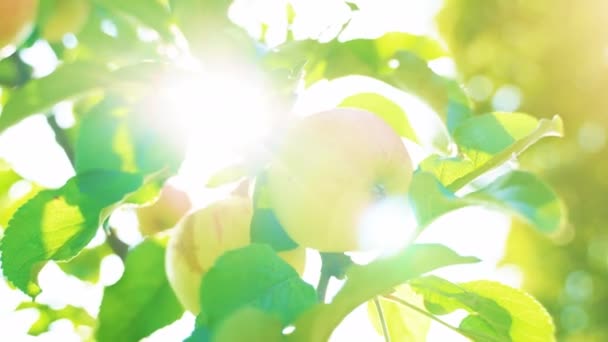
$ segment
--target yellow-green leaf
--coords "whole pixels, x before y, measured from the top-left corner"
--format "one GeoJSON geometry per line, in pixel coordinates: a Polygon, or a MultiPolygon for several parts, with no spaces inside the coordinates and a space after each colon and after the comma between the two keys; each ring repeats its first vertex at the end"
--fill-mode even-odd
{"type": "Polygon", "coordinates": [[[510,333],[513,342],[546,342],[555,341],[555,327],[551,317],[543,306],[535,299],[530,295],[522,291],[493,281],[481,280],[461,284],[462,287],[468,291],[493,300],[499,305],[511,314],[512,322],[510,333]]]}
{"type": "Polygon", "coordinates": [[[360,93],[348,97],[342,101],[339,107],[348,107],[366,110],[377,115],[393,128],[400,136],[405,137],[415,142],[419,141],[410,123],[406,113],[403,108],[398,105],[393,101],[382,95],[375,93],[360,93]]]}
{"type": "MultiPolygon", "coordinates": [[[[382,313],[386,323],[391,341],[401,341],[422,342],[426,341],[426,337],[429,329],[431,321],[429,317],[423,315],[409,308],[379,296],[378,300],[382,309],[382,313]]],[[[402,285],[397,288],[393,294],[411,304],[421,308],[424,307],[424,298],[416,293],[407,285],[402,285]]],[[[379,334],[383,333],[382,325],[379,319],[378,309],[373,301],[368,301],[368,314],[374,327],[379,334]]]]}

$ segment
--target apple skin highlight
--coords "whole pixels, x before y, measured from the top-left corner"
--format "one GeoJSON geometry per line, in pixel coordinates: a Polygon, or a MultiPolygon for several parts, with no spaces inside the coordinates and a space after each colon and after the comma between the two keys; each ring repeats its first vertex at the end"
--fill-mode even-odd
{"type": "Polygon", "coordinates": [[[286,137],[278,147],[276,155],[268,171],[268,181],[271,203],[282,226],[292,239],[302,246],[313,248],[323,252],[339,252],[363,250],[359,230],[359,222],[364,212],[380,199],[391,197],[406,197],[412,177],[412,162],[403,142],[394,130],[384,121],[373,113],[355,109],[334,109],[306,117],[293,125],[288,131],[286,137]]]}

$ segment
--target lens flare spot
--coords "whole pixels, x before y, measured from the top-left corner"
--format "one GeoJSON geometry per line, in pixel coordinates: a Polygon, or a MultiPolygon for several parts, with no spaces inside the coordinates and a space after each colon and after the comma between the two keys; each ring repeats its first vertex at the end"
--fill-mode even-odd
{"type": "Polygon", "coordinates": [[[416,221],[406,198],[400,197],[387,197],[375,203],[366,210],[362,215],[359,222],[359,243],[363,250],[379,250],[382,256],[387,256],[394,255],[410,243],[415,236],[416,230],[416,221]]]}

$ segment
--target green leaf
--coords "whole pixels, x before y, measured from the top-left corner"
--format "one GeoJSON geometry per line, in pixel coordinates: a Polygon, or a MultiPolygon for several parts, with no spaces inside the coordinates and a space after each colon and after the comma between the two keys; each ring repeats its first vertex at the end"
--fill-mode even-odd
{"type": "Polygon", "coordinates": [[[5,199],[0,200],[0,204],[2,207],[0,211],[0,224],[3,228],[7,228],[10,221],[19,208],[26,204],[26,203],[44,189],[40,185],[30,183],[31,189],[26,194],[22,196],[17,199],[13,200],[6,193],[5,199]]]}
{"type": "Polygon", "coordinates": [[[455,129],[472,116],[470,100],[463,89],[457,81],[436,74],[428,65],[426,61],[410,51],[401,51],[396,54],[395,58],[399,63],[399,67],[384,77],[388,83],[396,87],[413,94],[419,97],[431,106],[433,109],[445,123],[449,132],[453,133],[455,129]]]}
{"type": "Polygon", "coordinates": [[[9,197],[9,193],[10,189],[17,181],[21,180],[21,176],[20,176],[14,171],[0,158],[0,232],[4,228],[10,219],[13,214],[13,206],[20,203],[14,203],[16,202],[20,202],[19,200],[15,201],[9,197]]]}
{"type": "Polygon", "coordinates": [[[0,198],[6,195],[14,183],[22,179],[14,170],[13,171],[10,167],[4,160],[0,159],[0,198]]]}
{"type": "Polygon", "coordinates": [[[270,202],[267,187],[267,177],[265,172],[261,172],[256,179],[255,191],[253,197],[254,211],[251,223],[250,231],[252,243],[258,243],[267,244],[277,251],[287,251],[299,247],[297,243],[293,241],[285,231],[275,214],[270,202]]]}
{"type": "Polygon", "coordinates": [[[33,323],[28,331],[29,335],[37,336],[48,331],[52,323],[64,319],[71,321],[76,328],[83,326],[93,327],[96,325],[96,321],[85,309],[69,305],[59,309],[54,309],[47,305],[41,304],[34,302],[23,302],[14,310],[36,309],[39,315],[38,319],[33,323]]]}
{"type": "Polygon", "coordinates": [[[477,165],[481,164],[510,146],[518,140],[522,139],[532,133],[538,127],[538,119],[527,114],[519,113],[510,113],[496,112],[473,117],[465,121],[455,130],[453,134],[455,141],[463,152],[477,165]]]}
{"type": "Polygon", "coordinates": [[[78,173],[96,169],[111,169],[149,174],[164,170],[175,172],[180,166],[185,154],[185,139],[180,137],[181,133],[180,128],[168,113],[158,110],[143,103],[131,108],[122,101],[113,97],[104,100],[83,116],[75,148],[75,166],[78,173]]]}
{"type": "Polygon", "coordinates": [[[289,336],[289,341],[327,341],[332,332],[351,311],[375,297],[384,294],[392,292],[394,288],[410,280],[428,272],[445,266],[478,262],[477,258],[460,256],[445,246],[433,244],[417,244],[410,246],[396,256],[377,260],[367,265],[354,265],[347,271],[345,284],[330,304],[319,304],[306,312],[294,322],[296,328],[295,333],[289,336]]]}
{"type": "Polygon", "coordinates": [[[133,148],[134,163],[141,172],[148,173],[156,172],[160,170],[165,170],[170,173],[176,173],[185,157],[187,138],[184,132],[184,128],[179,121],[175,120],[170,108],[165,107],[161,104],[154,102],[154,94],[149,97],[145,98],[138,104],[132,110],[127,117],[128,136],[131,137],[131,141],[133,148]]]}
{"type": "Polygon", "coordinates": [[[460,148],[465,153],[464,157],[445,157],[433,155],[421,162],[420,170],[434,174],[437,179],[451,191],[459,190],[484,174],[502,165],[522,153],[530,146],[546,136],[563,136],[563,125],[561,119],[557,115],[551,120],[542,119],[538,120],[525,114],[513,113],[493,113],[472,118],[456,130],[457,142],[461,144],[460,148]],[[486,130],[491,131],[497,136],[495,142],[492,135],[485,133],[486,130]],[[502,127],[500,122],[505,123],[502,127]],[[486,152],[479,151],[485,149],[486,152]]]}
{"type": "Polygon", "coordinates": [[[535,175],[522,171],[513,171],[501,176],[486,186],[462,197],[458,197],[439,182],[435,176],[427,172],[417,171],[414,175],[409,193],[410,203],[419,226],[420,231],[434,220],[446,213],[462,207],[474,205],[482,205],[498,209],[509,214],[515,215],[525,220],[542,232],[549,233],[556,231],[563,223],[565,219],[565,210],[560,200],[552,189],[535,175]]]}
{"type": "Polygon", "coordinates": [[[95,283],[98,282],[100,273],[100,266],[103,259],[107,256],[113,253],[108,244],[102,244],[92,248],[85,249],[75,257],[66,262],[59,262],[58,265],[63,271],[84,281],[95,283]]]}
{"type": "Polygon", "coordinates": [[[10,56],[2,59],[0,59],[0,85],[7,88],[11,88],[15,87],[20,86],[30,78],[33,72],[33,68],[21,59],[19,53],[15,53],[10,56]]]}
{"type": "Polygon", "coordinates": [[[111,101],[106,100],[97,105],[89,112],[82,117],[75,146],[75,168],[77,173],[98,169],[123,170],[129,172],[133,172],[137,170],[137,166],[135,165],[133,148],[125,122],[126,113],[124,107],[119,107],[111,101]]]}
{"type": "Polygon", "coordinates": [[[496,332],[492,326],[484,319],[477,315],[469,315],[463,319],[459,325],[459,329],[467,336],[473,336],[473,341],[500,341],[511,342],[511,339],[506,335],[502,335],[496,332]]]}
{"type": "Polygon", "coordinates": [[[354,12],[354,11],[358,11],[359,9],[359,8],[356,3],[349,1],[345,1],[345,3],[349,6],[350,10],[354,12]]]}
{"type": "Polygon", "coordinates": [[[68,260],[78,254],[94,236],[99,226],[107,216],[102,214],[104,210],[120,202],[128,194],[138,189],[143,184],[143,179],[140,175],[123,173],[114,171],[97,171],[75,176],[59,189],[42,191],[20,208],[10,221],[1,245],[3,271],[8,280],[23,291],[35,297],[40,291],[39,287],[31,281],[37,263],[50,260],[68,260]]]}
{"type": "Polygon", "coordinates": [[[513,342],[536,342],[555,341],[555,327],[551,317],[543,306],[530,295],[522,291],[493,281],[483,280],[460,284],[465,290],[493,300],[504,309],[510,313],[512,319],[512,323],[510,331],[510,336],[513,342]]]}
{"type": "Polygon", "coordinates": [[[283,341],[283,337],[282,332],[283,326],[280,320],[276,317],[261,310],[249,307],[245,307],[237,311],[231,315],[223,322],[219,326],[214,332],[211,341],[216,342],[229,342],[246,340],[251,341],[278,342],[283,341]]]}
{"type": "Polygon", "coordinates": [[[466,206],[466,204],[452,192],[442,185],[433,174],[419,170],[414,173],[408,194],[409,202],[418,224],[418,229],[422,230],[433,221],[444,214],[453,210],[466,206]]]}
{"type": "Polygon", "coordinates": [[[345,254],[341,253],[320,253],[321,258],[322,262],[322,266],[321,273],[339,279],[344,279],[347,271],[353,264],[351,257],[345,254]]]}
{"type": "Polygon", "coordinates": [[[561,202],[554,191],[545,183],[533,174],[522,171],[514,171],[500,177],[485,187],[480,190],[465,196],[466,200],[472,203],[481,203],[493,206],[516,215],[524,219],[529,223],[542,232],[547,233],[552,233],[559,229],[565,220],[565,210],[561,202]]]}
{"type": "Polygon", "coordinates": [[[292,250],[298,246],[287,234],[278,220],[272,209],[264,208],[256,208],[254,211],[251,223],[251,241],[254,243],[260,243],[267,244],[273,248],[277,252],[292,250]]]}
{"type": "Polygon", "coordinates": [[[529,147],[544,137],[563,137],[563,122],[559,116],[554,116],[551,120],[545,119],[538,120],[528,115],[519,113],[492,113],[471,118],[461,125],[454,133],[455,140],[468,159],[473,163],[475,169],[452,182],[449,187],[454,190],[458,190],[481,175],[505,163],[523,152],[529,147]]]}
{"type": "Polygon", "coordinates": [[[420,170],[433,174],[442,184],[447,186],[456,180],[472,172],[475,168],[474,163],[470,160],[457,157],[444,157],[437,155],[431,155],[422,161],[419,165],[420,170]]]}
{"type": "Polygon", "coordinates": [[[542,305],[529,295],[521,291],[496,282],[483,280],[459,284],[454,284],[440,278],[431,276],[414,280],[411,284],[415,291],[423,295],[427,304],[427,308],[440,308],[439,314],[449,313],[457,309],[465,309],[471,314],[461,322],[460,329],[469,336],[481,341],[511,341],[515,342],[532,341],[554,341],[554,326],[551,318],[542,305]]]}
{"type": "Polygon", "coordinates": [[[121,66],[140,62],[143,60],[159,60],[159,55],[157,49],[158,45],[157,42],[144,42],[139,38],[136,24],[130,18],[113,15],[106,10],[99,9],[91,11],[85,25],[77,36],[78,44],[75,48],[63,51],[61,58],[65,61],[82,60],[101,62],[121,66]],[[116,26],[118,35],[111,36],[102,31],[102,26],[104,21],[110,21],[116,26]]]}
{"type": "MultiPolygon", "coordinates": [[[[426,341],[426,337],[429,330],[431,321],[429,317],[423,315],[409,308],[384,298],[378,298],[387,327],[388,327],[389,337],[391,341],[403,341],[422,342],[426,341]]],[[[424,301],[423,297],[417,294],[407,285],[402,285],[392,294],[418,307],[424,306],[424,301]]],[[[368,301],[368,314],[376,330],[379,334],[383,333],[382,326],[379,317],[378,309],[373,301],[368,301]]]]}
{"type": "Polygon", "coordinates": [[[513,319],[511,314],[492,299],[467,290],[461,285],[454,284],[441,278],[433,276],[423,278],[415,279],[410,284],[415,291],[424,296],[427,307],[436,314],[444,314],[449,313],[457,309],[465,309],[479,320],[472,319],[465,323],[467,330],[460,326],[468,334],[467,336],[479,337],[479,335],[490,337],[489,341],[510,341],[509,332],[511,328],[513,319]],[[478,323],[480,319],[482,323],[478,323]]]}
{"type": "Polygon", "coordinates": [[[97,4],[119,14],[123,14],[136,19],[142,24],[157,31],[162,36],[166,38],[173,37],[170,30],[171,16],[167,6],[163,5],[161,1],[155,0],[131,0],[127,1],[117,0],[92,0],[97,4]]]}
{"type": "Polygon", "coordinates": [[[100,65],[81,62],[82,63],[65,64],[58,67],[54,72],[47,76],[39,79],[32,80],[23,87],[16,90],[11,96],[9,100],[4,107],[0,116],[0,132],[30,115],[44,111],[53,105],[58,102],[84,93],[105,85],[108,81],[108,70],[100,65]]]}
{"type": "Polygon", "coordinates": [[[161,192],[163,186],[165,181],[168,176],[162,172],[158,172],[160,173],[153,174],[146,178],[146,183],[138,190],[127,197],[124,202],[130,204],[138,206],[145,206],[149,204],[157,198],[161,192]]]}
{"type": "Polygon", "coordinates": [[[415,142],[419,142],[416,134],[412,128],[406,113],[401,107],[391,100],[384,96],[376,93],[360,93],[350,96],[343,100],[339,107],[348,107],[362,109],[374,113],[380,117],[396,131],[400,136],[405,137],[415,142]]]}
{"type": "Polygon", "coordinates": [[[170,0],[172,12],[182,33],[188,41],[191,52],[206,61],[225,63],[227,59],[244,61],[248,58],[256,56],[256,45],[247,32],[233,23],[228,16],[229,8],[233,0],[170,0]]]}
{"type": "Polygon", "coordinates": [[[13,214],[8,211],[10,211],[10,207],[13,202],[9,196],[9,192],[11,188],[17,181],[21,180],[21,177],[15,172],[0,158],[0,227],[3,227],[6,223],[7,219],[3,217],[13,214]]]}
{"type": "Polygon", "coordinates": [[[445,51],[438,42],[428,37],[392,32],[375,39],[359,39],[343,42],[336,40],[325,43],[310,40],[288,43],[266,56],[266,63],[272,67],[293,70],[304,63],[304,70],[306,74],[306,85],[324,78],[331,79],[349,75],[359,75],[373,77],[417,96],[430,105],[445,122],[450,132],[471,116],[470,101],[462,88],[456,81],[438,75],[429,68],[426,61],[447,55],[445,51]],[[388,65],[395,61],[398,65],[395,69],[388,65]]]}
{"type": "Polygon", "coordinates": [[[326,43],[322,43],[314,40],[307,40],[291,42],[279,47],[276,51],[267,56],[267,63],[275,67],[291,69],[296,65],[307,62],[306,68],[309,73],[305,81],[310,84],[323,78],[331,79],[343,76],[355,74],[370,76],[384,76],[391,73],[389,65],[390,60],[396,58],[401,51],[408,51],[424,61],[446,56],[447,52],[437,40],[424,36],[419,36],[401,32],[391,32],[375,39],[358,39],[342,42],[336,39],[326,43]]]}
{"type": "Polygon", "coordinates": [[[45,77],[32,80],[23,86],[14,91],[2,111],[0,117],[0,132],[31,115],[43,112],[58,102],[76,97],[96,89],[100,89],[114,85],[115,86],[128,85],[134,82],[140,84],[151,79],[151,75],[157,74],[162,65],[154,63],[142,63],[125,67],[111,72],[108,68],[101,64],[89,62],[77,62],[59,66],[54,72],[45,77]]]}
{"type": "Polygon", "coordinates": [[[207,327],[203,326],[197,326],[189,337],[184,340],[184,342],[207,342],[211,341],[211,333],[209,329],[207,327]]]}
{"type": "Polygon", "coordinates": [[[241,308],[251,306],[276,316],[285,325],[291,322],[301,313],[316,303],[317,299],[316,292],[313,287],[303,281],[292,267],[284,261],[268,246],[254,244],[247,247],[228,252],[221,256],[205,276],[201,286],[201,311],[206,319],[209,326],[213,327],[241,308]]]}
{"type": "Polygon", "coordinates": [[[160,242],[153,240],[146,240],[130,251],[126,259],[124,275],[117,283],[105,289],[99,315],[99,324],[96,335],[98,341],[137,341],[180,318],[184,311],[170,286],[165,271],[165,247],[160,242]]]}

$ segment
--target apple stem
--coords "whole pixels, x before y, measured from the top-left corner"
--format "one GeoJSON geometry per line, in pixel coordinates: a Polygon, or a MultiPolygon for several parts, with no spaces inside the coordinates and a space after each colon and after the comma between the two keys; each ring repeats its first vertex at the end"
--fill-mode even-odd
{"type": "Polygon", "coordinates": [[[318,300],[323,303],[325,302],[325,299],[328,286],[331,275],[330,273],[322,269],[319,281],[317,287],[318,300]]]}
{"type": "Polygon", "coordinates": [[[55,135],[55,139],[58,144],[63,150],[66,156],[70,162],[73,168],[75,166],[75,155],[74,148],[72,147],[66,132],[63,128],[60,127],[58,123],[54,113],[48,113],[46,118],[48,124],[52,130],[55,135]]]}
{"type": "Polygon", "coordinates": [[[346,273],[346,269],[352,265],[353,263],[350,257],[342,253],[325,253],[321,252],[320,254],[322,263],[319,281],[317,287],[318,298],[320,302],[325,302],[327,289],[331,277],[334,277],[338,279],[344,279],[346,273]]]}

